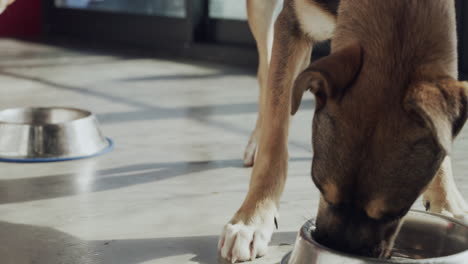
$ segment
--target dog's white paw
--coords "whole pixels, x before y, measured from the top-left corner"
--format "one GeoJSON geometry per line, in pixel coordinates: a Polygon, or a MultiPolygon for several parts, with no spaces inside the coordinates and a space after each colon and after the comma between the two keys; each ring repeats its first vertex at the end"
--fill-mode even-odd
{"type": "Polygon", "coordinates": [[[240,223],[237,224],[227,224],[224,228],[218,245],[218,249],[220,252],[222,257],[229,260],[233,263],[246,261],[255,259],[255,258],[264,256],[267,252],[269,243],[274,229],[270,227],[262,227],[247,225],[240,223]]]}
{"type": "Polygon", "coordinates": [[[244,224],[243,222],[233,223],[229,223],[224,226],[218,245],[218,249],[222,257],[228,260],[232,263],[254,260],[255,258],[264,256],[267,252],[269,243],[276,225],[276,218],[273,216],[268,219],[263,219],[266,221],[258,221],[257,223],[249,224],[244,224]]]}

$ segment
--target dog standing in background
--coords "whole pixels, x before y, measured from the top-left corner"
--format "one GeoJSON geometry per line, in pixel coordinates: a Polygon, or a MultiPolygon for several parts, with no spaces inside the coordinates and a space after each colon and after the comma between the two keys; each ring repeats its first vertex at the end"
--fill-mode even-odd
{"type": "Polygon", "coordinates": [[[312,178],[321,193],[315,233],[316,239],[323,244],[345,252],[375,257],[389,257],[402,220],[420,194],[428,211],[463,218],[468,214],[468,206],[454,184],[450,157],[452,141],[461,130],[468,116],[468,84],[457,81],[457,43],[454,0],[284,0],[283,8],[273,28],[273,16],[278,0],[247,0],[249,24],[257,42],[260,58],[258,77],[260,85],[259,114],[256,126],[245,152],[244,165],[254,165],[248,193],[240,208],[223,230],[219,243],[221,256],[233,262],[250,260],[265,254],[277,221],[279,201],[286,181],[288,157],[287,143],[290,113],[294,114],[298,109],[304,92],[310,91],[315,95],[316,101],[312,140],[313,144],[312,178]],[[311,52],[314,44],[332,38],[332,51],[330,55],[310,64],[311,52]]]}

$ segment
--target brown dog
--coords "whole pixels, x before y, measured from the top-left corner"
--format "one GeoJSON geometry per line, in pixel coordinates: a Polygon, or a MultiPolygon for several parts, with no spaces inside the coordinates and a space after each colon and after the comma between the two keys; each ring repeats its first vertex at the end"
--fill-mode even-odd
{"type": "Polygon", "coordinates": [[[260,55],[259,81],[261,89],[259,119],[246,151],[245,164],[252,164],[256,148],[257,154],[247,197],[238,211],[224,229],[219,244],[221,255],[233,262],[249,260],[265,254],[275,225],[279,201],[285,183],[287,170],[287,145],[289,114],[297,111],[304,91],[310,90],[316,97],[316,109],[313,125],[313,150],[312,178],[322,194],[317,219],[316,237],[321,243],[347,252],[379,257],[389,256],[393,240],[404,216],[417,198],[423,193],[426,206],[431,212],[447,213],[460,218],[466,215],[468,207],[455,186],[451,172],[450,151],[453,138],[459,133],[468,116],[468,84],[457,81],[457,57],[454,0],[341,0],[284,0],[283,9],[277,20],[270,63],[269,42],[271,35],[271,22],[276,0],[248,0],[249,22],[256,39],[260,55]],[[332,54],[309,65],[311,50],[315,43],[332,37],[332,54]]]}

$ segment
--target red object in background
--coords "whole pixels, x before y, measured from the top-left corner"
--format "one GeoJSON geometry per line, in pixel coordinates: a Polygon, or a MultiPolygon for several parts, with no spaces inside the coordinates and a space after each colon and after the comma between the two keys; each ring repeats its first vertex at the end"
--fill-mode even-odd
{"type": "Polygon", "coordinates": [[[0,37],[36,37],[40,35],[42,31],[42,9],[41,0],[15,0],[0,16],[0,37]]]}

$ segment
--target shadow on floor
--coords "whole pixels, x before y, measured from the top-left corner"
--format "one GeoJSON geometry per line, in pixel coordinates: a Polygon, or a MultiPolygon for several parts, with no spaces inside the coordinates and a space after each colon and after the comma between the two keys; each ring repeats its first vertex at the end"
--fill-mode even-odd
{"type": "Polygon", "coordinates": [[[67,263],[74,264],[83,263],[104,264],[99,258],[97,250],[91,243],[80,240],[74,237],[51,228],[27,225],[15,224],[4,222],[0,222],[0,249],[1,263],[22,264],[58,264],[67,263]]]}
{"type": "MultiPolygon", "coordinates": [[[[182,176],[189,176],[195,173],[206,172],[212,170],[226,168],[238,168],[242,167],[242,161],[235,159],[229,160],[221,160],[190,162],[174,162],[162,163],[140,164],[95,171],[93,170],[94,160],[89,160],[82,163],[81,170],[75,173],[16,179],[0,180],[0,204],[5,204],[57,198],[82,194],[98,192],[123,188],[141,184],[145,184],[182,176]]],[[[311,158],[291,158],[291,162],[300,161],[307,161],[311,158]]]]}
{"type": "MultiPolygon", "coordinates": [[[[96,241],[86,241],[57,230],[45,227],[0,222],[0,254],[2,258],[2,263],[29,264],[60,264],[64,263],[71,264],[117,264],[140,263],[170,257],[183,255],[194,256],[189,259],[195,263],[205,264],[224,263],[226,262],[217,258],[217,246],[218,236],[206,236],[163,238],[96,241]]],[[[294,241],[296,234],[292,232],[280,232],[273,236],[271,245],[291,245],[294,241]]]]}
{"type": "MultiPolygon", "coordinates": [[[[16,73],[6,71],[0,69],[0,76],[5,76],[17,79],[34,82],[57,89],[69,91],[109,101],[115,103],[119,103],[127,105],[137,109],[136,111],[116,112],[101,114],[97,116],[101,124],[124,123],[124,122],[147,121],[165,120],[174,119],[190,119],[208,126],[222,129],[249,137],[251,132],[231,123],[213,119],[214,116],[223,116],[258,113],[258,103],[223,104],[217,105],[195,106],[181,107],[173,108],[161,107],[129,98],[114,95],[108,91],[99,91],[94,89],[64,84],[42,78],[16,73]]],[[[160,75],[162,76],[137,77],[145,79],[176,80],[178,77],[187,79],[192,78],[199,78],[198,75],[188,75],[184,76],[174,75],[160,75]]],[[[315,104],[313,100],[304,100],[300,109],[313,109],[315,104]]],[[[231,70],[231,71],[216,73],[215,76],[222,76],[228,74],[242,75],[242,71],[231,70]]],[[[294,140],[290,140],[290,144],[301,149],[308,150],[309,148],[294,140]]],[[[207,76],[200,75],[204,78],[213,78],[209,73],[207,76]]]]}
{"type": "MultiPolygon", "coordinates": [[[[233,115],[253,113],[257,113],[258,109],[257,103],[229,104],[173,108],[161,107],[125,97],[117,96],[108,91],[99,91],[95,89],[81,87],[77,86],[58,83],[54,81],[32,76],[0,70],[0,76],[5,76],[17,79],[35,82],[45,86],[78,93],[106,100],[115,103],[121,103],[140,110],[129,112],[117,112],[99,115],[99,119],[101,123],[117,123],[132,121],[169,119],[184,118],[191,118],[195,119],[205,118],[211,115],[233,115]]],[[[314,100],[304,100],[300,109],[313,109],[314,105],[314,100]]],[[[146,78],[172,79],[177,80],[175,76],[169,75],[165,76],[143,77],[146,78]]],[[[197,75],[191,75],[184,78],[193,77],[197,75]]],[[[206,78],[211,78],[209,74],[206,78]]],[[[217,75],[224,75],[222,73],[217,75]]]]}
{"type": "Polygon", "coordinates": [[[233,76],[244,76],[249,75],[249,72],[241,70],[235,70],[231,68],[228,70],[219,70],[215,72],[211,73],[199,74],[184,74],[162,75],[155,75],[135,77],[125,78],[119,79],[115,81],[119,82],[137,82],[160,81],[173,81],[188,80],[211,79],[215,79],[220,77],[233,76]]]}
{"type": "MultiPolygon", "coordinates": [[[[118,59],[114,58],[108,59],[90,59],[85,57],[82,61],[80,58],[73,58],[73,60],[61,60],[53,62],[48,63],[44,63],[39,59],[32,61],[26,61],[18,63],[5,63],[4,61],[0,62],[0,70],[25,69],[50,68],[57,67],[63,67],[72,66],[74,67],[79,66],[83,66],[88,67],[91,65],[108,65],[114,63],[119,63],[124,62],[124,59],[118,59]]],[[[22,58],[15,54],[12,59],[16,61],[20,58],[22,58]]]]}

